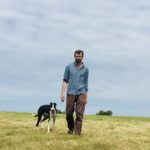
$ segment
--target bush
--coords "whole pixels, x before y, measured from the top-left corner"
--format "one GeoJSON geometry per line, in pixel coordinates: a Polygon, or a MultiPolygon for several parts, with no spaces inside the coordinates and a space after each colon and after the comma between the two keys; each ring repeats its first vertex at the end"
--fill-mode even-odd
{"type": "Polygon", "coordinates": [[[101,110],[95,115],[105,115],[112,116],[113,112],[110,110],[105,111],[101,110]]]}
{"type": "Polygon", "coordinates": [[[65,114],[65,111],[62,111],[57,109],[57,113],[60,114],[65,114]]]}

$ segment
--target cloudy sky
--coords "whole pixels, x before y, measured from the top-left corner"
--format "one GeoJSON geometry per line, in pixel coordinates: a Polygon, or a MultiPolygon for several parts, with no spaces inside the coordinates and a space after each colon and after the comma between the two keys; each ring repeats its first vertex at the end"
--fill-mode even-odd
{"type": "Polygon", "coordinates": [[[75,49],[83,49],[85,53],[84,63],[88,66],[90,71],[89,82],[88,102],[85,113],[88,114],[94,114],[100,110],[112,110],[114,115],[135,116],[150,116],[150,38],[150,1],[148,0],[85,0],[57,0],[53,1],[47,0],[0,0],[0,111],[19,111],[36,112],[38,107],[43,104],[47,104],[52,101],[57,102],[59,110],[65,110],[65,103],[60,103],[60,97],[61,85],[65,67],[69,63],[74,62],[73,54],[75,49]]]}

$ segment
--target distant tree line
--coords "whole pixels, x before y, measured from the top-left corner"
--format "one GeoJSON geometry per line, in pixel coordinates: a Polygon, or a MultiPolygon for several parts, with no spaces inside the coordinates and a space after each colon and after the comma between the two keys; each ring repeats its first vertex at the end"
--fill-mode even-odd
{"type": "MultiPolygon", "coordinates": [[[[101,110],[97,113],[95,114],[98,115],[105,115],[112,116],[113,114],[114,113],[110,110],[105,111],[101,110]]],[[[62,111],[57,109],[57,113],[60,114],[65,114],[66,112],[67,111],[62,111]]]]}
{"type": "Polygon", "coordinates": [[[112,116],[113,114],[114,113],[110,110],[105,111],[101,110],[95,115],[105,115],[112,116]]]}
{"type": "Polygon", "coordinates": [[[60,114],[65,114],[67,112],[63,111],[57,109],[57,113],[60,114]]]}

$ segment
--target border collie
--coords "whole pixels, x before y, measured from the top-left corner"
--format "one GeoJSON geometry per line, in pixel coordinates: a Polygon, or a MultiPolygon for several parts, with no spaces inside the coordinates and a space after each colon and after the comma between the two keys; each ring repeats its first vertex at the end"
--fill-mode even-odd
{"type": "Polygon", "coordinates": [[[39,117],[37,119],[36,127],[38,127],[38,126],[41,121],[42,128],[44,128],[43,124],[43,120],[44,121],[48,119],[48,134],[50,130],[50,118],[53,118],[53,129],[55,126],[56,113],[57,109],[56,108],[57,104],[55,103],[50,103],[50,105],[43,105],[39,107],[37,115],[32,114],[34,113],[31,114],[35,117],[39,117]]]}

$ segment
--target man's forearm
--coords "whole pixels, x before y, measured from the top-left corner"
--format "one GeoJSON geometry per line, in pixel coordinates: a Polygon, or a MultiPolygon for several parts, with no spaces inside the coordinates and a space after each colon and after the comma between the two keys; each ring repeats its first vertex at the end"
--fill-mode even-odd
{"type": "Polygon", "coordinates": [[[66,90],[68,84],[66,83],[68,82],[63,81],[62,85],[62,89],[61,94],[64,94],[66,90]]]}
{"type": "Polygon", "coordinates": [[[68,84],[67,82],[63,81],[62,85],[61,96],[61,100],[64,101],[65,97],[64,95],[68,84]]]}

